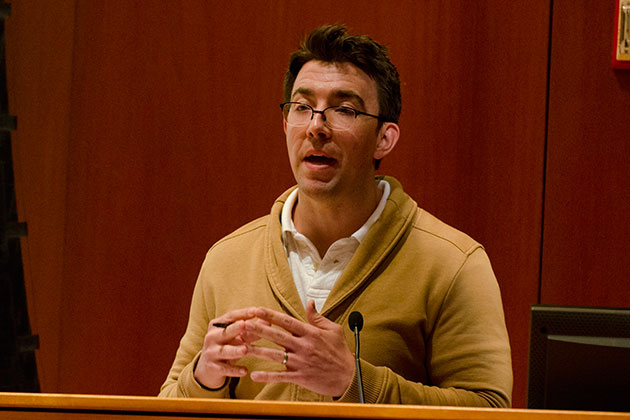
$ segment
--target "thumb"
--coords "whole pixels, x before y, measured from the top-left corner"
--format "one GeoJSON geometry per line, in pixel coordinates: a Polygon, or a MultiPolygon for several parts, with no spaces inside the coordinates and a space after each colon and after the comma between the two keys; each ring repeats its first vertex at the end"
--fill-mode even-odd
{"type": "Polygon", "coordinates": [[[314,300],[307,301],[306,309],[306,313],[308,322],[312,325],[320,328],[324,328],[331,322],[326,318],[317,312],[314,300]]]}

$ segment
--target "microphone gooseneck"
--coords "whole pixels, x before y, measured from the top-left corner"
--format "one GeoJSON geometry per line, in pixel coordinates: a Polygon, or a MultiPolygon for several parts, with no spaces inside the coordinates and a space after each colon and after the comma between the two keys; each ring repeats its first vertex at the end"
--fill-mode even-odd
{"type": "Polygon", "coordinates": [[[361,370],[360,361],[360,344],[359,333],[363,326],[363,317],[359,311],[353,311],[350,315],[348,319],[349,326],[350,330],[354,332],[355,340],[355,362],[357,375],[357,379],[359,391],[360,402],[365,404],[361,370]]]}

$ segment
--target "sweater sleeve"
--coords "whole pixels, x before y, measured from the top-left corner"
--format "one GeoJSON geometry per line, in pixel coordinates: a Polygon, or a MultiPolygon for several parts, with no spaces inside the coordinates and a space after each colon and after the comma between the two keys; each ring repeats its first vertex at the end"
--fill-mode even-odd
{"type": "MultiPolygon", "coordinates": [[[[481,246],[470,252],[451,284],[439,308],[436,319],[426,338],[427,351],[426,366],[432,384],[424,384],[410,381],[386,367],[373,365],[365,361],[361,361],[365,401],[371,403],[386,403],[467,406],[507,407],[511,406],[512,380],[511,356],[499,288],[485,252],[481,246]]],[[[345,402],[358,401],[358,386],[356,378],[339,401],[345,402]]]]}
{"type": "Polygon", "coordinates": [[[216,390],[207,389],[194,379],[194,368],[200,356],[209,322],[208,313],[201,280],[198,280],[194,290],[191,305],[188,326],[177,351],[175,359],[166,380],[160,389],[159,397],[182,397],[205,398],[229,398],[229,386],[226,385],[216,390]]]}

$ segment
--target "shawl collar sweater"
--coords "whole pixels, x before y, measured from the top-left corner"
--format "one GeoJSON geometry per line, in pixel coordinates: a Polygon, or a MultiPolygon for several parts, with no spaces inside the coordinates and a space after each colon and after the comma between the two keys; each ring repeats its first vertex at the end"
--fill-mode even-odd
{"type": "MultiPolygon", "coordinates": [[[[511,403],[512,375],[510,351],[499,288],[486,253],[480,244],[419,208],[394,178],[384,177],[391,184],[391,193],[381,217],[373,225],[331,291],[320,313],[333,321],[346,326],[350,312],[358,309],[366,320],[361,335],[361,362],[366,402],[412,404],[509,407],[511,403]]],[[[280,217],[282,207],[292,188],[281,195],[273,204],[270,214],[249,223],[214,244],[208,252],[194,289],[188,325],[167,378],[161,389],[160,396],[310,401],[331,401],[330,397],[317,394],[294,384],[253,382],[249,377],[232,378],[220,389],[210,390],[197,383],[193,374],[210,320],[228,311],[250,306],[263,306],[289,314],[306,323],[306,314],[292,277],[282,240],[280,217]]],[[[281,370],[283,365],[246,356],[237,363],[250,370],[281,370]]],[[[359,402],[356,375],[351,385],[338,401],[359,402]]],[[[345,327],[348,347],[354,350],[354,339],[351,331],[345,327]]],[[[271,343],[261,340],[255,344],[276,347],[271,343]]]]}

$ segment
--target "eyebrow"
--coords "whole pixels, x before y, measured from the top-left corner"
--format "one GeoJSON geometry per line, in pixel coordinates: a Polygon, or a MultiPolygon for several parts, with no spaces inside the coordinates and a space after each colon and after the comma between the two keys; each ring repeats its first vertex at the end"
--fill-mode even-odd
{"type": "Polygon", "coordinates": [[[338,90],[333,92],[333,94],[336,98],[341,99],[351,99],[356,100],[359,104],[361,108],[365,109],[365,104],[363,98],[356,93],[356,92],[348,90],[338,90]]]}
{"type": "MultiPolygon", "coordinates": [[[[363,109],[365,108],[365,103],[362,97],[355,92],[351,90],[334,90],[330,96],[331,96],[337,99],[351,99],[356,100],[363,109]]],[[[292,95],[292,98],[299,94],[305,96],[305,97],[314,96],[314,93],[312,89],[300,87],[296,89],[292,95]]]]}

